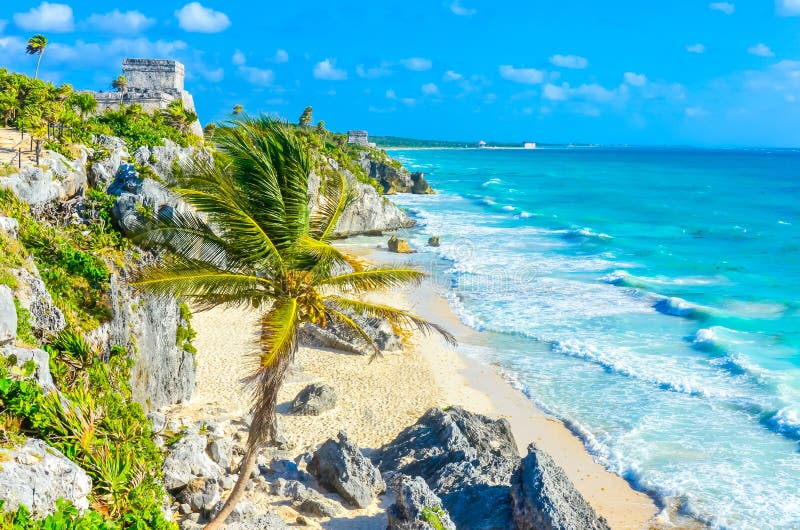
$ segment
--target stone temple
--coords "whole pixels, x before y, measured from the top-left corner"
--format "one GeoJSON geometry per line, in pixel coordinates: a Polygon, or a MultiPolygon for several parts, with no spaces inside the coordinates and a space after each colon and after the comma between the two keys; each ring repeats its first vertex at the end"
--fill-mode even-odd
{"type": "MultiPolygon", "coordinates": [[[[127,82],[127,87],[123,95],[117,92],[92,92],[98,103],[98,112],[102,112],[109,108],[118,109],[121,103],[126,105],[137,104],[148,112],[166,109],[167,105],[176,100],[183,100],[184,108],[195,111],[193,97],[184,87],[185,74],[184,65],[174,60],[131,58],[124,58],[122,66],[122,70],[127,82]]],[[[192,126],[192,131],[196,134],[202,136],[202,128],[198,120],[192,126]]]]}

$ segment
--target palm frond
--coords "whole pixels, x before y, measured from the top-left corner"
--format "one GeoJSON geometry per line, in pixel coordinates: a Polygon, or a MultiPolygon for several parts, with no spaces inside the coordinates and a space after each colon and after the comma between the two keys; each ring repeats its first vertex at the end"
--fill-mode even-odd
{"type": "Polygon", "coordinates": [[[435,332],[441,335],[447,343],[453,346],[458,345],[455,337],[439,325],[421,318],[409,311],[395,308],[387,305],[371,303],[331,295],[325,297],[326,306],[332,307],[338,310],[349,310],[361,315],[384,319],[396,326],[403,328],[415,328],[427,334],[435,332]]]}
{"type": "Polygon", "coordinates": [[[255,355],[256,369],[250,380],[254,385],[254,403],[252,407],[253,418],[248,439],[248,445],[255,446],[275,435],[275,415],[278,392],[285,376],[286,371],[297,349],[300,322],[299,317],[299,304],[295,298],[279,300],[260,321],[259,352],[255,355]]]}
{"type": "Polygon", "coordinates": [[[349,187],[347,181],[339,172],[335,172],[328,182],[324,192],[320,195],[318,207],[311,219],[311,236],[322,241],[326,241],[330,239],[342,214],[346,208],[354,199],[356,195],[353,189],[349,187]]]}
{"type": "Polygon", "coordinates": [[[373,350],[372,358],[381,354],[380,349],[360,325],[347,315],[330,306],[326,306],[327,317],[331,320],[336,321],[345,326],[355,333],[366,346],[373,350]]]}
{"type": "Polygon", "coordinates": [[[363,270],[366,266],[364,261],[357,257],[341,251],[328,243],[313,238],[309,236],[303,236],[296,245],[296,265],[304,270],[311,270],[318,278],[329,278],[337,268],[341,270],[363,270]]]}
{"type": "Polygon", "coordinates": [[[349,288],[358,292],[397,287],[407,284],[419,284],[424,277],[424,273],[416,269],[407,267],[399,267],[384,266],[363,270],[350,272],[330,277],[320,282],[324,286],[340,288],[349,288]]]}

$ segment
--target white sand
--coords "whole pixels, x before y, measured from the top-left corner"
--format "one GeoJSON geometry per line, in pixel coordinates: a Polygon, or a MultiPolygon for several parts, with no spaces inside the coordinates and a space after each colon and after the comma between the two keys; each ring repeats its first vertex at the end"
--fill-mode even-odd
{"type": "MultiPolygon", "coordinates": [[[[296,359],[298,370],[281,389],[282,408],[310,381],[322,381],[334,387],[338,395],[337,408],[318,417],[282,416],[283,434],[296,444],[296,454],[309,450],[343,430],[361,448],[376,448],[393,439],[403,428],[412,424],[429,408],[435,406],[460,405],[472,411],[507,418],[510,422],[521,453],[525,454],[527,445],[534,441],[561,465],[584,496],[614,529],[643,529],[656,514],[656,506],[649,497],[633,490],[627,482],[593,462],[580,441],[560,422],[544,415],[527,399],[503,380],[492,368],[465,358],[439,338],[415,334],[408,340],[404,351],[387,354],[371,363],[366,357],[301,347],[296,359]]],[[[232,309],[217,309],[196,314],[193,324],[197,331],[197,389],[191,401],[175,408],[170,414],[193,420],[240,417],[249,409],[249,395],[240,382],[247,373],[257,315],[249,311],[232,309]]],[[[473,332],[461,325],[444,300],[422,288],[404,292],[375,295],[385,302],[414,309],[445,326],[461,338],[473,332]]],[[[325,528],[385,528],[385,520],[378,505],[365,510],[349,510],[342,518],[325,523],[325,528]]],[[[285,518],[293,521],[297,514],[290,506],[270,500],[269,505],[285,518]]]]}

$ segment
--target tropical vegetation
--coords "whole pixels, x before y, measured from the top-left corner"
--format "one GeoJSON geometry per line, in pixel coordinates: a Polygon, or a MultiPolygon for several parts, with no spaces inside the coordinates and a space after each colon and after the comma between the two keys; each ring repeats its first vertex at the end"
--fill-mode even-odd
{"type": "Polygon", "coordinates": [[[380,354],[373,341],[354,319],[354,315],[384,318],[398,328],[414,327],[427,331],[435,330],[451,341],[449,333],[405,310],[360,300],[361,293],[421,280],[422,272],[406,266],[371,267],[329,244],[337,222],[351,196],[346,181],[340,176],[327,184],[318,210],[313,214],[309,210],[308,181],[312,163],[308,147],[293,126],[267,118],[246,118],[215,130],[217,159],[213,162],[197,160],[178,177],[176,191],[197,213],[175,212],[169,217],[153,217],[143,222],[135,241],[140,245],[168,251],[165,262],[141,270],[134,284],[155,294],[181,297],[202,309],[222,305],[248,306],[259,313],[258,351],[249,381],[252,386],[252,416],[246,450],[239,468],[239,478],[222,511],[207,528],[218,528],[243,495],[259,451],[275,438],[277,395],[298,346],[299,327],[307,323],[323,326],[332,321],[351,329],[364,344],[380,354]]]}
{"type": "Polygon", "coordinates": [[[26,48],[26,53],[30,55],[37,55],[37,61],[34,78],[38,78],[39,67],[40,67],[42,57],[48,44],[48,40],[43,34],[38,34],[31,37],[28,41],[26,48]]]}

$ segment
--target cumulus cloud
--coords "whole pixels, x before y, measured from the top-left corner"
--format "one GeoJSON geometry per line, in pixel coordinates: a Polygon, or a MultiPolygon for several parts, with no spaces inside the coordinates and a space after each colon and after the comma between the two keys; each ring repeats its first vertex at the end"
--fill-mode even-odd
{"type": "Polygon", "coordinates": [[[443,76],[444,81],[450,82],[462,80],[464,76],[461,74],[451,70],[447,70],[443,76]]]}
{"type": "Polygon", "coordinates": [[[245,64],[246,62],[246,58],[244,54],[239,50],[237,49],[233,55],[231,60],[234,65],[241,66],[245,64]]]}
{"type": "Polygon", "coordinates": [[[108,33],[133,34],[140,33],[155,24],[155,19],[149,18],[137,10],[131,11],[121,12],[118,8],[110,12],[102,14],[94,13],[86,21],[86,25],[93,30],[108,33]]]}
{"type": "Polygon", "coordinates": [[[270,85],[274,80],[274,73],[272,70],[246,66],[240,66],[239,71],[247,81],[253,84],[264,86],[270,85]]]}
{"type": "Polygon", "coordinates": [[[749,47],[747,51],[750,54],[763,57],[774,57],[775,53],[771,49],[771,48],[763,43],[759,43],[759,44],[749,47]]]}
{"type": "Polygon", "coordinates": [[[552,64],[559,67],[574,69],[585,69],[588,65],[588,60],[584,57],[572,55],[564,55],[558,54],[553,56],[549,59],[552,64]]]}
{"type": "Polygon", "coordinates": [[[403,66],[409,70],[416,71],[426,71],[432,68],[432,61],[428,59],[420,57],[412,57],[400,61],[403,66]]]}
{"type": "Polygon", "coordinates": [[[373,79],[387,76],[392,74],[391,64],[387,62],[381,62],[380,65],[372,67],[367,67],[364,65],[358,65],[356,68],[357,75],[363,78],[373,79]]]}
{"type": "Polygon", "coordinates": [[[335,81],[347,79],[347,71],[335,67],[336,60],[326,59],[319,62],[313,67],[313,76],[318,79],[335,81]]]}
{"type": "Polygon", "coordinates": [[[800,15],[800,0],[776,0],[776,6],[778,14],[782,16],[796,16],[800,15]]]}
{"type": "Polygon", "coordinates": [[[124,56],[147,57],[172,56],[187,49],[187,44],[182,41],[167,41],[163,40],[153,41],[143,37],[133,39],[120,38],[100,43],[89,43],[79,40],[72,45],[64,44],[56,42],[48,46],[49,63],[62,63],[69,64],[74,67],[94,67],[111,63],[118,64],[124,56]]]}
{"type": "Polygon", "coordinates": [[[701,117],[707,115],[708,113],[704,108],[699,106],[693,107],[687,107],[684,112],[686,116],[692,118],[697,117],[701,117]]]}
{"type": "Polygon", "coordinates": [[[460,0],[454,0],[450,5],[451,12],[459,16],[471,16],[476,14],[477,10],[473,8],[468,8],[463,6],[460,0]]]}
{"type": "Polygon", "coordinates": [[[627,92],[621,93],[621,89],[608,89],[598,84],[582,84],[576,87],[572,87],[567,83],[556,85],[548,82],[544,87],[542,93],[542,98],[552,101],[580,100],[585,102],[608,103],[616,100],[621,95],[627,95],[627,92]]]}
{"type": "Polygon", "coordinates": [[[278,49],[273,57],[273,61],[277,63],[285,63],[289,61],[289,55],[287,51],[282,49],[278,49]]]}
{"type": "Polygon", "coordinates": [[[647,77],[643,74],[639,74],[632,72],[625,72],[623,78],[624,76],[624,82],[628,84],[628,85],[640,87],[647,84],[647,77]]]}
{"type": "Polygon", "coordinates": [[[35,7],[26,12],[14,14],[13,18],[16,25],[24,30],[33,31],[68,32],[74,29],[73,11],[69,5],[52,3],[47,2],[43,2],[37,7],[35,7]]]}
{"type": "Polygon", "coordinates": [[[436,84],[431,82],[426,84],[421,87],[422,92],[427,95],[434,95],[438,94],[439,90],[437,85],[436,84]]]}
{"type": "Polygon", "coordinates": [[[526,84],[540,84],[544,79],[544,73],[543,71],[531,68],[516,68],[511,65],[503,65],[499,67],[500,75],[505,79],[514,82],[526,84]]]}
{"type": "Polygon", "coordinates": [[[565,87],[552,84],[549,83],[545,85],[542,94],[542,98],[552,101],[563,101],[567,99],[567,92],[565,87]]]}
{"type": "Polygon", "coordinates": [[[713,10],[719,11],[727,15],[733,14],[735,10],[735,4],[728,2],[713,2],[709,4],[709,8],[713,10]]]}
{"type": "Polygon", "coordinates": [[[701,43],[697,43],[695,44],[686,46],[686,51],[690,52],[691,53],[701,54],[705,53],[706,49],[705,45],[701,43]]]}
{"type": "Polygon", "coordinates": [[[216,33],[226,30],[231,24],[230,19],[225,13],[205,7],[198,2],[192,2],[187,4],[175,12],[179,25],[184,31],[202,33],[216,33]]]}

